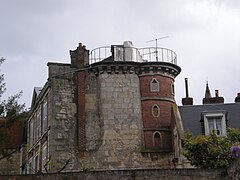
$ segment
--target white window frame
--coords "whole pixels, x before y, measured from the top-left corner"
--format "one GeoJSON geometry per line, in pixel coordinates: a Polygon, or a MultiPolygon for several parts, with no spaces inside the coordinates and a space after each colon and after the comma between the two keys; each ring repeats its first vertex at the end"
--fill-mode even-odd
{"type": "Polygon", "coordinates": [[[43,131],[41,132],[45,133],[48,129],[48,102],[46,99],[43,104],[43,115],[42,113],[43,119],[42,117],[43,121],[42,123],[44,124],[42,125],[43,131]]]}
{"type": "MultiPolygon", "coordinates": [[[[226,112],[205,112],[203,113],[204,123],[205,135],[209,135],[210,134],[209,127],[209,119],[216,118],[217,120],[217,118],[221,119],[221,128],[222,128],[221,130],[222,134],[218,136],[225,137],[223,136],[227,136],[226,123],[226,112]]],[[[214,125],[216,128],[216,121],[214,121],[214,125]]]]}
{"type": "Polygon", "coordinates": [[[31,147],[32,147],[34,143],[33,144],[34,140],[34,130],[33,132],[34,126],[34,120],[32,117],[29,122],[29,135],[28,133],[29,139],[29,149],[31,149],[31,147]]]}
{"type": "Polygon", "coordinates": [[[32,157],[29,159],[27,172],[28,174],[32,174],[33,173],[32,170],[33,172],[32,167],[32,162],[33,164],[32,160],[33,161],[32,157]]]}
{"type": "Polygon", "coordinates": [[[174,83],[171,83],[171,91],[172,95],[175,95],[175,88],[174,83]]]}
{"type": "Polygon", "coordinates": [[[48,141],[45,141],[42,145],[42,172],[46,172],[46,171],[44,167],[44,166],[48,159],[48,141]]]}
{"type": "Polygon", "coordinates": [[[40,107],[37,111],[36,116],[36,130],[37,132],[36,137],[37,135],[36,140],[41,136],[41,115],[42,117],[41,109],[41,105],[40,107]]]}
{"type": "Polygon", "coordinates": [[[152,107],[152,116],[155,117],[159,117],[160,115],[160,106],[159,108],[158,104],[154,104],[152,107]],[[156,107],[158,111],[157,115],[154,114],[154,108],[156,107]]]}
{"type": "Polygon", "coordinates": [[[159,82],[156,78],[152,78],[151,82],[150,83],[150,92],[159,92],[160,91],[160,87],[159,82]]]}

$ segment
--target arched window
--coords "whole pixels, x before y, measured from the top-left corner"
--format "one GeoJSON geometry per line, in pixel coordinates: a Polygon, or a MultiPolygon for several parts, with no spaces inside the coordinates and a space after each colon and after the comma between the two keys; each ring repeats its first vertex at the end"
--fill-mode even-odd
{"type": "Polygon", "coordinates": [[[159,117],[160,113],[160,109],[158,105],[156,104],[155,103],[152,107],[152,115],[155,117],[159,117]]]}
{"type": "Polygon", "coordinates": [[[156,148],[161,148],[162,146],[162,138],[161,133],[157,131],[158,132],[154,132],[153,135],[153,146],[156,148]]]}
{"type": "Polygon", "coordinates": [[[158,83],[157,79],[153,78],[150,83],[150,91],[153,92],[159,92],[159,81],[158,83]]]}

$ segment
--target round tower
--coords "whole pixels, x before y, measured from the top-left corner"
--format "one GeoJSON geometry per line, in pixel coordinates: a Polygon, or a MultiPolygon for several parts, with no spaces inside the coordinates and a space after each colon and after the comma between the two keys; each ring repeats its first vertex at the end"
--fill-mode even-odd
{"type": "Polygon", "coordinates": [[[160,61],[141,63],[141,70],[139,75],[140,83],[141,99],[142,113],[143,129],[145,148],[146,152],[172,152],[172,137],[171,128],[172,108],[172,104],[175,103],[175,95],[174,84],[175,78],[181,71],[180,67],[173,63],[176,59],[176,55],[173,51],[167,50],[173,54],[171,61],[167,62],[160,61]]]}

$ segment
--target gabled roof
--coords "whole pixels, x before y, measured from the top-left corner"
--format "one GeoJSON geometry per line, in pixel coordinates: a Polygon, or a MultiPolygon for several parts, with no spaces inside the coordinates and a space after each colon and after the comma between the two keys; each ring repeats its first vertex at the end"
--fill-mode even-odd
{"type": "Polygon", "coordinates": [[[41,93],[42,87],[34,87],[32,99],[31,107],[33,107],[35,104],[40,93],[41,93]]]}
{"type": "Polygon", "coordinates": [[[240,103],[229,103],[227,104],[211,104],[183,106],[179,106],[179,109],[184,128],[184,130],[187,130],[193,133],[193,135],[198,135],[202,134],[201,129],[201,124],[200,119],[201,121],[202,112],[207,111],[211,112],[212,111],[226,111],[227,113],[227,123],[228,127],[236,128],[240,128],[240,103]]]}

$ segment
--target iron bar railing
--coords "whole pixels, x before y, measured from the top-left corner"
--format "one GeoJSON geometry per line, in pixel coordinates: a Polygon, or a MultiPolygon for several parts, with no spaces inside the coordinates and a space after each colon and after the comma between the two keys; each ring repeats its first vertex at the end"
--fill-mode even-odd
{"type": "Polygon", "coordinates": [[[90,53],[90,64],[96,63],[101,61],[111,56],[114,56],[113,58],[117,56],[119,57],[122,56],[121,58],[125,61],[146,62],[166,62],[174,64],[177,64],[177,56],[175,52],[169,49],[165,48],[156,47],[136,48],[132,47],[114,46],[118,49],[114,51],[114,55],[112,55],[111,48],[110,46],[105,46],[93,49],[90,53]]]}

